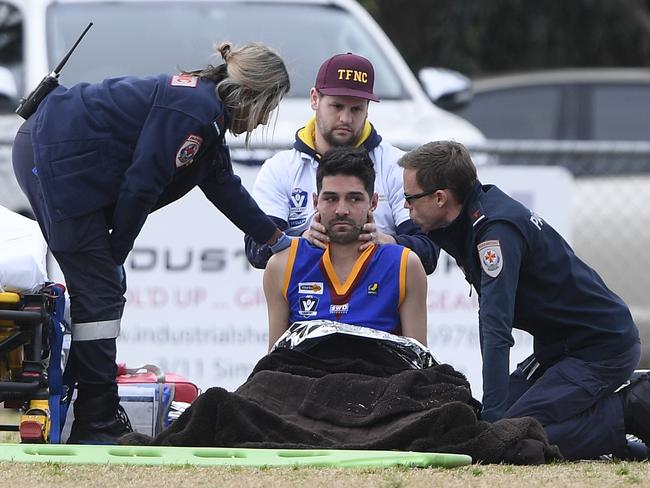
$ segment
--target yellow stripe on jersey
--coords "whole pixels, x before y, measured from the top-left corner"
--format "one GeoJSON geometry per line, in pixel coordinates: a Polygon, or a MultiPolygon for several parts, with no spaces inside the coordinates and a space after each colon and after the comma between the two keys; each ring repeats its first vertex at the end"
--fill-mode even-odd
{"type": "Polygon", "coordinates": [[[358,257],[352,269],[345,282],[342,284],[333,267],[328,246],[322,258],[325,270],[335,290],[338,295],[345,295],[349,290],[363,266],[370,256],[376,245],[372,244],[358,257]]]}
{"type": "Polygon", "coordinates": [[[400,307],[406,296],[406,277],[408,257],[410,252],[409,248],[404,248],[402,252],[400,263],[399,291],[399,303],[400,307]]]}
{"type": "Polygon", "coordinates": [[[291,242],[287,263],[285,269],[284,277],[284,281],[282,293],[284,297],[287,302],[287,294],[291,276],[297,252],[299,241],[299,239],[292,239],[291,242]]]}

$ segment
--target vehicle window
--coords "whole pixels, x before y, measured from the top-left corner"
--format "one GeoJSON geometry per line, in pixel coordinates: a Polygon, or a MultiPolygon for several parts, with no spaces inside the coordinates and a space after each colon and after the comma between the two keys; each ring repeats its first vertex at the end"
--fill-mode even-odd
{"type": "Polygon", "coordinates": [[[650,85],[620,84],[622,85],[597,85],[592,88],[592,109],[593,113],[592,126],[592,138],[598,140],[639,140],[650,141],[650,112],[648,108],[650,104],[650,85]]]}
{"type": "Polygon", "coordinates": [[[469,104],[457,112],[460,116],[468,120],[478,127],[488,138],[497,139],[554,139],[559,137],[558,132],[561,92],[561,87],[549,86],[534,86],[528,87],[514,88],[477,93],[469,104]]]}
{"type": "MultiPolygon", "coordinates": [[[[14,6],[6,2],[0,1],[0,67],[7,68],[14,79],[18,92],[22,94],[23,64],[23,27],[22,16],[19,10],[14,6]]],[[[6,95],[13,90],[8,87],[0,86],[0,111],[4,112],[9,111],[13,111],[15,107],[13,103],[6,95]]],[[[5,76],[0,76],[0,83],[10,82],[5,76]]]]}
{"type": "MultiPolygon", "coordinates": [[[[61,76],[62,83],[70,85],[82,81],[96,82],[105,78],[123,75],[147,75],[176,72],[179,68],[194,69],[204,67],[212,52],[212,44],[227,40],[239,43],[258,41],[270,45],[282,55],[290,72],[292,86],[289,96],[306,97],[313,85],[318,68],[323,60],[336,53],[351,51],[367,57],[372,61],[376,72],[375,92],[383,99],[397,99],[406,97],[403,86],[383,53],[361,24],[346,11],[337,7],[319,5],[281,4],[178,1],[174,2],[84,3],[53,4],[48,11],[48,33],[49,63],[55,66],[91,19],[95,24],[66,66],[61,76]]],[[[219,63],[221,58],[215,58],[213,63],[219,63]]]]}

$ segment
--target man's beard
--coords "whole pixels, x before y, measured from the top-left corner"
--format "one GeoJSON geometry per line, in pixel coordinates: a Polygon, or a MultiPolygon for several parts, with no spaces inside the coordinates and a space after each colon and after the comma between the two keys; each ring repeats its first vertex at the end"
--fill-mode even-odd
{"type": "Polygon", "coordinates": [[[338,219],[330,222],[326,227],[330,242],[337,244],[349,244],[357,241],[363,229],[363,224],[358,224],[350,220],[344,219],[338,219]],[[342,223],[344,222],[352,226],[347,231],[338,231],[334,230],[334,225],[338,223],[342,223]]]}
{"type": "Polygon", "coordinates": [[[344,138],[337,138],[334,134],[335,128],[331,128],[330,130],[325,130],[328,128],[327,124],[323,123],[323,121],[317,114],[316,121],[317,127],[321,128],[321,134],[323,138],[329,145],[333,147],[350,146],[354,146],[357,142],[361,134],[363,127],[357,132],[350,132],[349,136],[344,138]]]}
{"type": "Polygon", "coordinates": [[[322,134],[323,137],[328,144],[333,147],[351,146],[355,145],[358,139],[359,134],[350,133],[349,137],[343,139],[339,137],[334,137],[334,132],[333,130],[326,133],[322,134]]]}

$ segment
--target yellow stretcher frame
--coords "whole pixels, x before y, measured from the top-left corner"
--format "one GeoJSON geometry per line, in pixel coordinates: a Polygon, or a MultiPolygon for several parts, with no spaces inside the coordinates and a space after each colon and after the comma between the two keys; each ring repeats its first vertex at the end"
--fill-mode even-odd
{"type": "Polygon", "coordinates": [[[50,317],[46,308],[46,299],[37,295],[23,295],[11,292],[0,292],[0,396],[1,408],[6,408],[6,403],[19,405],[20,416],[18,425],[0,423],[0,431],[19,431],[21,442],[28,443],[45,443],[50,441],[51,419],[45,365],[43,361],[43,337],[48,334],[50,317]],[[30,371],[25,371],[26,360],[31,364],[30,371]]]}

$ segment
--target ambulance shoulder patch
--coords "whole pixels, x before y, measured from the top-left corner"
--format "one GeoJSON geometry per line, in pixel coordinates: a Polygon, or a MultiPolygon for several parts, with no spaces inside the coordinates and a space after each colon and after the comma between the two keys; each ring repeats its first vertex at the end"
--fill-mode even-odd
{"type": "Polygon", "coordinates": [[[182,144],[177,153],[176,158],[176,167],[179,168],[191,164],[194,160],[194,158],[198,152],[204,138],[194,134],[190,134],[182,144]]]}
{"type": "Polygon", "coordinates": [[[493,278],[497,277],[503,268],[503,257],[499,240],[489,240],[478,244],[477,248],[481,265],[484,272],[489,276],[493,278]]]}
{"type": "Polygon", "coordinates": [[[171,80],[171,86],[177,86],[190,87],[194,88],[197,87],[199,78],[193,75],[182,73],[183,74],[174,75],[171,80]]]}

